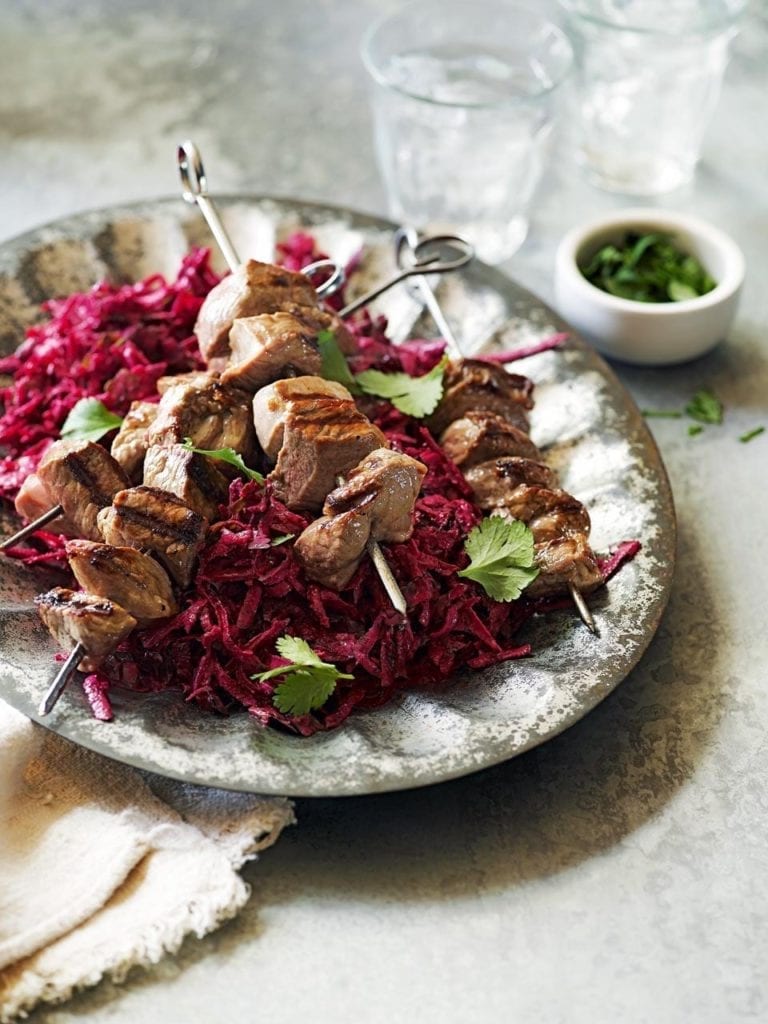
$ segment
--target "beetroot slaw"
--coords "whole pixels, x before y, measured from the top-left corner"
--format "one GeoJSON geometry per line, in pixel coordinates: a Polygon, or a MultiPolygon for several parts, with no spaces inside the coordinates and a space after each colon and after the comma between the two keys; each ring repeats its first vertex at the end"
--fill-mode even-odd
{"type": "MultiPolygon", "coordinates": [[[[234,480],[220,521],[213,526],[190,588],[181,598],[179,615],[135,632],[82,686],[96,717],[110,718],[109,689],[116,684],[141,693],[172,689],[205,710],[222,713],[243,707],[262,724],[277,723],[303,735],[338,726],[354,709],[379,707],[405,688],[440,687],[463,669],[477,669],[530,654],[530,646],[514,637],[531,616],[569,603],[521,600],[511,605],[492,601],[478,585],[455,574],[468,563],[463,539],[482,516],[458,467],[445,456],[427,428],[382,401],[367,400],[365,411],[386,433],[393,447],[423,461],[429,469],[416,507],[414,535],[404,544],[385,546],[385,552],[409,604],[406,620],[393,610],[368,559],[363,561],[348,587],[340,594],[307,580],[288,542],[275,546],[274,539],[300,533],[310,520],[285,508],[265,486],[234,480]],[[320,656],[356,678],[342,681],[322,709],[300,718],[283,715],[271,702],[276,682],[253,682],[253,674],[278,665],[274,642],[284,633],[304,637],[320,656]]],[[[134,399],[155,398],[157,378],[202,366],[192,328],[203,298],[218,280],[203,249],[187,255],[173,283],[157,275],[131,286],[98,285],[88,293],[46,303],[47,321],[30,329],[20,350],[0,362],[0,372],[13,373],[13,382],[0,391],[5,410],[0,420],[0,441],[8,455],[0,461],[0,497],[12,499],[25,476],[34,469],[76,400],[93,395],[122,416],[134,399]]],[[[441,341],[414,341],[395,347],[386,336],[386,321],[362,311],[350,325],[360,349],[351,361],[354,373],[370,368],[424,374],[440,360],[445,347],[441,341]]],[[[40,532],[32,545],[9,553],[30,563],[41,561],[67,568],[61,537],[40,532]]],[[[311,236],[300,232],[279,247],[282,263],[296,270],[321,257],[311,236]]],[[[629,541],[601,564],[607,578],[640,547],[629,541]]],[[[562,343],[558,336],[511,355],[517,359],[562,343]]]]}

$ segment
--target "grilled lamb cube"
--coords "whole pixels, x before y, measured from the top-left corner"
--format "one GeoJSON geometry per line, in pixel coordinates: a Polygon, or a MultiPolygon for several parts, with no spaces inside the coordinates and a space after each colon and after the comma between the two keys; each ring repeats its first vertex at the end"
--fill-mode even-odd
{"type": "Polygon", "coordinates": [[[540,571],[539,575],[526,589],[526,595],[532,597],[544,597],[567,591],[569,583],[583,593],[589,593],[604,583],[595,555],[584,536],[574,536],[535,545],[535,563],[540,571]]]}
{"type": "Polygon", "coordinates": [[[235,319],[229,334],[231,354],[230,363],[221,376],[222,382],[236,385],[252,392],[271,382],[290,375],[320,374],[322,363],[316,333],[299,319],[285,312],[235,319]]]}
{"type": "Polygon", "coordinates": [[[292,315],[301,321],[312,330],[315,335],[323,331],[330,331],[334,336],[340,350],[346,355],[355,355],[358,351],[358,345],[356,340],[344,323],[336,313],[313,306],[288,302],[281,305],[281,310],[292,315]]]}
{"type": "Polygon", "coordinates": [[[340,590],[348,583],[356,571],[370,538],[393,542],[405,542],[413,532],[413,508],[426,467],[409,456],[386,449],[377,449],[363,459],[349,475],[348,480],[329,494],[323,509],[324,515],[304,530],[295,543],[294,551],[309,577],[330,588],[340,590]]]}
{"type": "Polygon", "coordinates": [[[61,647],[69,651],[79,643],[83,644],[88,656],[81,664],[86,669],[91,668],[115,649],[137,624],[136,619],[118,604],[105,598],[58,587],[36,597],[35,602],[41,619],[61,647]]]}
{"type": "Polygon", "coordinates": [[[115,493],[129,485],[130,481],[116,460],[100,445],[90,441],[60,440],[52,444],[38,466],[37,475],[56,504],[61,505],[77,534],[88,539],[101,540],[97,524],[97,516],[100,510],[110,504],[115,493]]]}
{"type": "Polygon", "coordinates": [[[566,537],[588,536],[591,526],[588,512],[583,504],[565,491],[533,486],[521,485],[509,495],[502,506],[508,515],[527,524],[533,533],[535,543],[541,543],[566,537]]]}
{"type": "Polygon", "coordinates": [[[210,521],[217,519],[219,506],[227,500],[229,483],[226,477],[209,458],[193,452],[181,445],[150,446],[145,459],[144,470],[144,485],[165,491],[177,497],[186,505],[210,521]]]}
{"type": "Polygon", "coordinates": [[[215,380],[202,387],[182,383],[170,388],[164,393],[158,406],[157,415],[148,432],[149,445],[165,446],[181,443],[189,436],[195,447],[208,450],[230,447],[242,455],[246,463],[252,465],[257,451],[250,396],[238,388],[221,384],[215,380]]]}
{"type": "Polygon", "coordinates": [[[158,404],[144,401],[133,401],[111,446],[111,454],[123,469],[130,481],[137,484],[141,481],[144,458],[148,445],[147,435],[150,426],[154,420],[158,409],[158,404]]]}
{"type": "Polygon", "coordinates": [[[555,473],[547,466],[531,459],[514,456],[508,456],[479,463],[464,472],[465,479],[472,489],[476,504],[482,509],[492,509],[506,504],[512,492],[522,485],[528,485],[546,488],[555,488],[557,483],[555,473]]]}
{"type": "Polygon", "coordinates": [[[474,465],[503,456],[516,456],[537,461],[540,457],[539,451],[525,432],[502,417],[493,413],[472,410],[450,424],[442,434],[440,442],[446,454],[465,472],[474,465]]]}
{"type": "Polygon", "coordinates": [[[66,552],[70,566],[80,586],[91,594],[115,601],[140,624],[171,616],[178,611],[168,574],[155,560],[134,548],[73,539],[66,544],[66,552]]]}
{"type": "Polygon", "coordinates": [[[102,510],[98,518],[98,524],[105,541],[109,544],[149,550],[155,554],[179,586],[186,587],[190,581],[195,560],[205,538],[207,520],[170,493],[144,485],[117,492],[111,506],[102,510]]]}
{"type": "Polygon", "coordinates": [[[509,373],[501,367],[479,360],[465,359],[448,365],[444,378],[444,393],[435,411],[427,421],[427,426],[437,437],[454,421],[463,417],[470,411],[495,413],[525,432],[528,428],[526,411],[534,406],[531,396],[533,383],[524,376],[509,373]]]}
{"type": "Polygon", "coordinates": [[[158,392],[162,397],[169,388],[182,384],[186,384],[198,388],[205,387],[210,384],[216,382],[219,378],[218,372],[204,371],[191,371],[186,373],[164,376],[158,379],[156,387],[158,392]]]}
{"type": "Polygon", "coordinates": [[[316,306],[318,301],[315,289],[305,275],[254,260],[250,260],[225,278],[209,292],[200,309],[195,328],[201,352],[207,364],[229,354],[229,333],[234,319],[276,312],[284,308],[285,303],[297,303],[301,305],[316,306]]]}
{"type": "Polygon", "coordinates": [[[365,507],[357,506],[337,515],[325,515],[316,520],[299,535],[293,548],[308,577],[331,589],[341,590],[348,584],[357,569],[364,554],[370,536],[371,522],[365,507]]]}
{"type": "Polygon", "coordinates": [[[320,510],[327,494],[335,487],[338,476],[344,476],[366,455],[377,448],[389,446],[383,433],[360,412],[352,401],[333,398],[312,399],[292,401],[285,419],[284,439],[275,468],[270,475],[276,497],[292,510],[320,510]]]}
{"type": "MultiPolygon", "coordinates": [[[[50,510],[57,504],[57,500],[53,498],[42,481],[36,473],[31,473],[24,480],[14,502],[16,511],[20,517],[31,522],[50,510]]],[[[42,528],[47,532],[73,536],[78,533],[78,527],[67,516],[62,515],[48,523],[42,528]]]]}
{"type": "Polygon", "coordinates": [[[301,376],[277,381],[260,389],[253,398],[253,408],[254,422],[258,441],[267,457],[272,461],[276,460],[283,443],[285,420],[292,401],[306,399],[333,398],[352,401],[352,395],[342,384],[316,376],[301,376]]]}
{"type": "Polygon", "coordinates": [[[407,455],[384,448],[379,448],[367,455],[349,474],[346,481],[329,494],[323,508],[325,515],[337,515],[356,507],[365,507],[372,523],[371,535],[378,541],[401,543],[409,539],[413,530],[413,509],[427,468],[420,462],[407,455]]]}

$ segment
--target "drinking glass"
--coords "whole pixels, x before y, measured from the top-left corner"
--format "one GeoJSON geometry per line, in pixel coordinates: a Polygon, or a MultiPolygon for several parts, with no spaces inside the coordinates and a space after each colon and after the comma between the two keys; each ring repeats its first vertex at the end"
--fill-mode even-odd
{"type": "Polygon", "coordinates": [[[482,258],[494,263],[511,255],[523,242],[528,229],[527,209],[542,172],[547,142],[553,128],[560,86],[570,69],[573,51],[564,33],[526,6],[494,0],[420,0],[377,22],[368,32],[362,46],[363,60],[372,80],[372,102],[376,151],[393,218],[420,229],[456,232],[469,240],[482,258]]]}
{"type": "Polygon", "coordinates": [[[728,57],[729,44],[746,0],[559,0],[567,15],[576,54],[576,86],[574,97],[579,137],[577,154],[592,181],[605,189],[636,195],[654,195],[670,191],[691,179],[700,154],[704,134],[717,102],[728,57]]]}

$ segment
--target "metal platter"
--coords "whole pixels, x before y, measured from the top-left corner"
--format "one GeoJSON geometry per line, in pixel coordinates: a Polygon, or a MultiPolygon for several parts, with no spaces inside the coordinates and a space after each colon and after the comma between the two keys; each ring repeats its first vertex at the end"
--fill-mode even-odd
{"type": "MultiPolygon", "coordinates": [[[[591,601],[601,633],[596,639],[567,611],[531,623],[523,636],[533,644],[534,656],[458,677],[438,692],[408,692],[381,710],[353,715],[340,729],[304,740],[260,727],[244,713],[226,718],[206,714],[171,695],[116,694],[114,722],[96,722],[77,686],[71,686],[44,725],[65,738],[118,761],[188,782],[243,791],[296,796],[336,796],[406,789],[458,777],[513,757],[559,733],[586,714],[625,678],[652,639],[669,595],[675,552],[675,518],[668,480],[655,445],[635,405],[602,359],[573,334],[565,346],[516,363],[515,370],[530,375],[537,384],[531,435],[561,476],[562,486],[579,497],[591,511],[593,547],[605,551],[625,539],[640,539],[643,550],[591,601]]],[[[211,244],[202,218],[175,198],[78,214],[0,245],[0,343],[6,352],[18,344],[44,299],[87,288],[99,279],[134,280],[158,272],[173,277],[183,254],[193,245],[211,244]]],[[[276,242],[301,226],[311,230],[324,250],[341,261],[362,250],[362,267],[353,280],[352,296],[394,269],[392,223],[339,208],[264,197],[223,197],[218,203],[237,250],[259,259],[271,260],[276,242]]],[[[439,298],[468,355],[482,348],[513,348],[567,328],[549,308],[498,271],[480,263],[438,283],[439,298]]],[[[35,594],[52,585],[53,576],[4,558],[0,560],[0,696],[31,718],[53,669],[54,644],[31,605],[35,594]]],[[[380,298],[375,309],[387,314],[395,338],[435,334],[404,287],[380,298]]],[[[18,521],[6,510],[0,524],[8,534],[18,521]]]]}

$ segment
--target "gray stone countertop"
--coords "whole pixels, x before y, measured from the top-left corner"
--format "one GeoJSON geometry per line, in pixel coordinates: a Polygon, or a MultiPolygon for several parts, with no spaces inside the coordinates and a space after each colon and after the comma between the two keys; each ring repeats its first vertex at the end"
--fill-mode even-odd
{"type": "MultiPolygon", "coordinates": [[[[510,763],[440,787],[388,796],[299,802],[298,825],[246,872],[255,892],[246,912],[205,941],[188,940],[179,955],[117,987],[107,983],[61,1007],[32,1014],[35,1024],[80,1020],[138,1024],[258,1020],[327,1024],[394,1022],[696,1022],[700,1024],[768,1020],[768,606],[762,552],[766,523],[768,435],[742,446],[737,435],[768,419],[768,191],[765,99],[768,88],[768,23],[764,6],[746,19],[694,186],[662,199],[659,205],[698,213],[731,232],[746,252],[748,279],[737,321],[728,341],[705,359],[671,370],[617,369],[640,406],[681,406],[699,386],[712,387],[727,405],[726,423],[692,439],[678,420],[651,422],[674,486],[679,519],[679,559],[671,601],[657,636],[640,665],[607,701],[561,737],[510,763]]],[[[384,200],[373,159],[364,78],[356,50],[363,27],[393,0],[314,0],[136,3],[20,0],[0,6],[0,237],[80,209],[177,191],[173,145],[188,135],[200,143],[214,190],[263,192],[323,200],[384,213],[384,200]]],[[[504,269],[551,302],[554,246],[572,223],[631,202],[590,188],[565,154],[554,161],[535,201],[530,238],[504,269]]]]}

